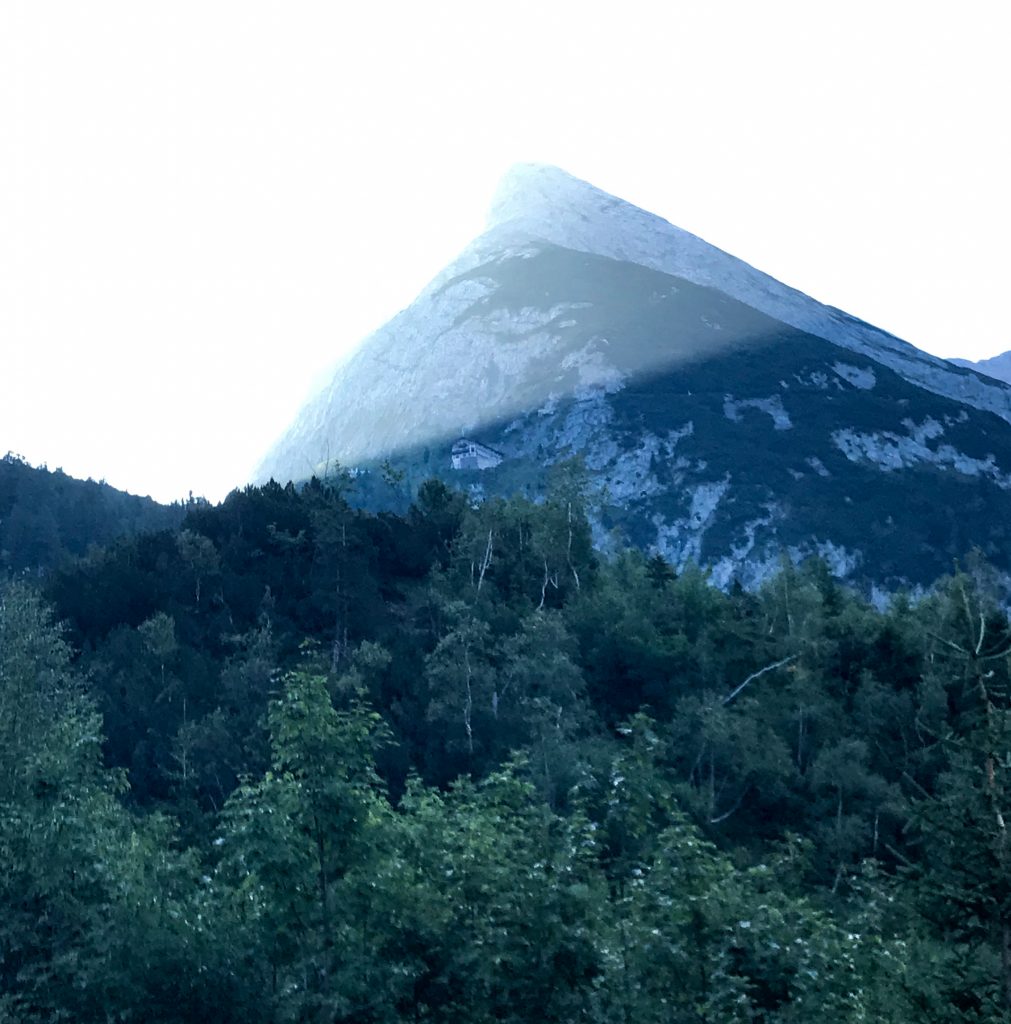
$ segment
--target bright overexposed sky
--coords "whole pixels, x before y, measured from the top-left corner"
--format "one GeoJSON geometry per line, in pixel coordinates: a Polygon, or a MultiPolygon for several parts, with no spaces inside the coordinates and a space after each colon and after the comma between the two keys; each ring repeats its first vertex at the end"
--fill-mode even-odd
{"type": "Polygon", "coordinates": [[[1007,112],[1011,81],[1001,6],[994,2],[795,2],[494,0],[341,3],[308,0],[4,0],[0,5],[0,449],[167,501],[193,492],[217,499],[245,480],[325,368],[402,306],[482,228],[485,207],[502,172],[517,160],[549,162],[670,220],[784,281],[938,354],[978,359],[1011,348],[1006,312],[1011,165],[1007,112]]]}

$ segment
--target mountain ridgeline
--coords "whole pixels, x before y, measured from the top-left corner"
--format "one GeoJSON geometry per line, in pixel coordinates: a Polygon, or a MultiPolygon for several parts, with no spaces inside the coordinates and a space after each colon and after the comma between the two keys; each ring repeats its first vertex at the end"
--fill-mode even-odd
{"type": "Polygon", "coordinates": [[[519,167],[506,178],[493,205],[489,228],[425,289],[414,303],[366,340],[303,411],[260,466],[259,479],[303,480],[341,465],[367,472],[387,463],[411,491],[433,474],[483,495],[542,495],[552,466],[576,457],[586,469],[595,541],[601,548],[630,542],[682,568],[690,560],[709,566],[717,583],[756,585],[774,571],[784,550],[794,559],[820,553],[836,573],[866,587],[926,586],[975,544],[1003,571],[1011,569],[1007,531],[1011,510],[1011,386],[931,356],[838,310],[823,306],[670,224],[550,167],[519,167]]]}

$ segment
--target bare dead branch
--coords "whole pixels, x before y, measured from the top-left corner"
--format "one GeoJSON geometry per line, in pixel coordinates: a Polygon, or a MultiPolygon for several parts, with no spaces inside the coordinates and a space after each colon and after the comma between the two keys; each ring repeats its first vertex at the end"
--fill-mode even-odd
{"type": "Polygon", "coordinates": [[[743,803],[746,796],[751,788],[750,784],[745,787],[736,801],[728,810],[719,815],[709,819],[709,824],[714,825],[720,824],[727,819],[740,808],[743,803]]]}
{"type": "Polygon", "coordinates": [[[928,631],[927,634],[930,638],[950,648],[962,656],[967,658],[970,656],[968,651],[951,641],[932,632],[928,631]]]}
{"type": "Polygon", "coordinates": [[[749,684],[761,676],[796,660],[800,655],[795,653],[760,669],[750,675],[720,702],[725,706],[731,703],[744,689],[749,684]]]}

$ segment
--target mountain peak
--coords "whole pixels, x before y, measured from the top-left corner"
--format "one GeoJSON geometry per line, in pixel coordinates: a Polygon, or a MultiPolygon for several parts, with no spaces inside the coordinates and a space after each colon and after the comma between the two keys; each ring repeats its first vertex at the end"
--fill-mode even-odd
{"type": "Polygon", "coordinates": [[[714,579],[757,582],[778,564],[779,551],[822,554],[840,575],[860,574],[873,582],[925,582],[963,553],[969,537],[999,544],[995,526],[1011,506],[1011,426],[983,412],[996,412],[1011,423],[1011,388],[927,355],[868,324],[809,298],[701,239],[554,166],[520,164],[504,176],[491,207],[491,225],[404,310],[372,335],[336,372],[332,384],[309,403],[261,466],[259,478],[300,479],[327,473],[334,461],[363,470],[362,490],[383,484],[367,472],[388,460],[414,487],[431,474],[453,479],[476,498],[519,490],[543,495],[557,463],[578,454],[601,500],[593,524],[603,546],[614,529],[679,566],[691,560],[713,566],[714,579]]]}
{"type": "Polygon", "coordinates": [[[548,241],[565,247],[638,263],[657,269],[668,270],[666,263],[687,247],[696,259],[698,246],[715,253],[719,251],[660,217],[612,195],[556,166],[536,163],[520,163],[510,168],[500,181],[490,205],[487,217],[487,230],[497,232],[501,229],[548,241]]]}
{"type": "Polygon", "coordinates": [[[529,224],[544,225],[560,221],[573,214],[589,215],[603,203],[628,205],[581,179],[556,166],[539,163],[518,163],[509,168],[499,183],[488,210],[487,229],[493,229],[519,220],[529,224]]]}
{"type": "MultiPolygon", "coordinates": [[[[479,262],[504,241],[544,241],[566,248],[631,263],[715,289],[775,319],[885,363],[915,384],[942,394],[955,393],[1011,422],[1011,395],[1006,386],[971,373],[953,379],[950,364],[928,354],[882,330],[817,301],[657,215],[640,208],[554,166],[523,162],[512,167],[502,178],[489,209],[488,228],[468,257],[479,262]]],[[[992,368],[975,366],[981,372],[997,376],[992,368]]]]}

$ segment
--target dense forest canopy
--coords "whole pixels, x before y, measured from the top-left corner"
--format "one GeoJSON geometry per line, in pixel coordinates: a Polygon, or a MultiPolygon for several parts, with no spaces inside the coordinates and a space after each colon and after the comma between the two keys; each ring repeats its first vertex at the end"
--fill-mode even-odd
{"type": "Polygon", "coordinates": [[[405,515],[356,509],[350,478],[238,490],[218,507],[193,502],[180,524],[92,544],[49,571],[6,581],[0,599],[0,1018],[21,1021],[658,1021],[990,1021],[1007,1019],[1011,1000],[1011,908],[1006,843],[1011,632],[986,566],[973,557],[925,598],[876,608],[835,582],[823,563],[788,564],[758,592],[716,590],[699,567],[681,570],[631,549],[604,560],[591,547],[579,472],[561,466],[544,501],[493,499],[477,505],[435,480],[423,485],[405,515]]]}

